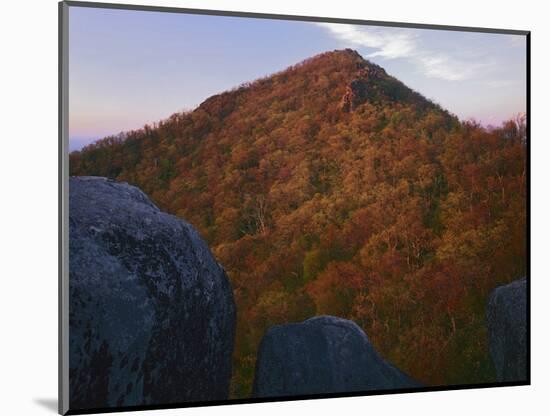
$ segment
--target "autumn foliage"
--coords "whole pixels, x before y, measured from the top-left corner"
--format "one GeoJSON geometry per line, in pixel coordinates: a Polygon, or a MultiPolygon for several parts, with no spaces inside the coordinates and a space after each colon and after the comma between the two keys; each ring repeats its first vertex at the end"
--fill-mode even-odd
{"type": "Polygon", "coordinates": [[[159,123],[102,140],[70,155],[71,175],[104,175],[139,186],[164,210],[180,216],[198,228],[231,279],[238,310],[238,317],[232,398],[249,396],[259,341],[269,326],[303,319],[320,314],[332,314],[357,321],[383,356],[427,385],[494,382],[486,341],[483,309],[490,289],[526,274],[526,128],[521,118],[487,130],[474,122],[462,122],[350,50],[324,53],[286,70],[208,99],[192,112],[175,114],[159,123]],[[353,96],[352,81],[360,79],[361,89],[353,96]]]}

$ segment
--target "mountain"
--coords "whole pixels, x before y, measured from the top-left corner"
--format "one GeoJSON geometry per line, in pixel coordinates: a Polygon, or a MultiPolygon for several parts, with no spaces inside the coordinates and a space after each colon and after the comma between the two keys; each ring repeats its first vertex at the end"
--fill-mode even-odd
{"type": "Polygon", "coordinates": [[[139,186],[164,210],[185,219],[199,230],[232,281],[238,314],[232,397],[249,397],[258,342],[271,325],[303,320],[321,314],[340,316],[358,323],[381,354],[418,380],[429,385],[475,383],[496,380],[489,358],[484,323],[484,304],[490,289],[526,274],[526,170],[525,125],[519,119],[490,130],[471,122],[462,122],[359,55],[350,49],[320,54],[280,72],[207,99],[193,111],[176,114],[152,126],[106,138],[70,155],[70,174],[105,176],[139,186]]]}

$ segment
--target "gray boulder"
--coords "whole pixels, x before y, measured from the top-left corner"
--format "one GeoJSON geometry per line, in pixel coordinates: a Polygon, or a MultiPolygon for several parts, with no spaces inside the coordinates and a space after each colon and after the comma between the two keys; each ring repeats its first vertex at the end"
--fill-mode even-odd
{"type": "Polygon", "coordinates": [[[525,381],[527,376],[527,312],[526,277],[506,285],[498,287],[490,294],[486,312],[486,318],[488,330],[488,337],[490,353],[495,367],[498,381],[525,381]]]}
{"type": "Polygon", "coordinates": [[[373,347],[360,327],[351,321],[331,316],[321,316],[309,319],[303,322],[276,326],[269,329],[261,342],[257,359],[253,393],[253,397],[265,397],[303,395],[390,389],[418,387],[418,383],[413,380],[382,358],[373,347]]]}
{"type": "Polygon", "coordinates": [[[227,399],[230,380],[236,313],[231,286],[223,269],[215,260],[205,243],[191,225],[173,216],[162,212],[136,187],[99,177],[71,177],[69,190],[70,332],[70,409],[80,409],[227,399]]]}

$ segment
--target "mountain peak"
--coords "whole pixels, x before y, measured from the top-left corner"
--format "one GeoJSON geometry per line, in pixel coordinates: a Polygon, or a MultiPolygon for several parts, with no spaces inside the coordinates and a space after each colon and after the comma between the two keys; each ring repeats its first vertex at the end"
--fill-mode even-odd
{"type": "Polygon", "coordinates": [[[333,89],[329,94],[339,94],[340,109],[345,112],[350,112],[354,111],[367,101],[374,104],[397,103],[416,106],[420,111],[436,107],[435,105],[420,94],[414,91],[397,79],[387,73],[384,68],[364,58],[355,50],[347,48],[324,52],[306,59],[273,76],[279,76],[285,80],[301,76],[305,78],[317,80],[321,78],[330,80],[328,88],[333,89]]]}
{"type": "MultiPolygon", "coordinates": [[[[178,133],[179,138],[187,137],[200,138],[241,128],[243,123],[249,126],[249,132],[263,130],[253,126],[268,122],[269,128],[276,128],[284,119],[286,129],[290,126],[303,126],[302,120],[309,119],[308,124],[326,125],[336,124],[343,120],[349,120],[350,113],[358,112],[357,118],[365,111],[380,113],[408,108],[421,118],[428,111],[434,110],[450,122],[454,117],[386,72],[382,67],[364,58],[355,50],[347,48],[324,52],[306,59],[281,71],[209,97],[190,113],[177,113],[157,124],[159,131],[153,134],[176,137],[174,131],[186,130],[186,134],[178,133]]],[[[116,140],[149,134],[150,129],[122,134],[116,140]]],[[[110,139],[97,141],[91,148],[110,144],[110,139]]],[[[182,146],[189,146],[190,141],[184,139],[182,146]]],[[[321,128],[311,127],[312,132],[321,128]]]]}
{"type": "Polygon", "coordinates": [[[381,68],[365,59],[354,49],[346,48],[344,49],[338,49],[321,53],[313,56],[302,61],[291,68],[305,66],[303,67],[313,66],[321,64],[338,64],[342,67],[348,67],[353,70],[372,66],[381,68]]]}
{"type": "Polygon", "coordinates": [[[335,102],[341,112],[348,113],[356,110],[367,101],[374,104],[398,103],[415,106],[419,110],[426,110],[436,107],[433,103],[401,82],[387,73],[384,68],[364,58],[355,50],[348,48],[329,51],[315,55],[272,75],[244,84],[233,90],[209,97],[198,108],[221,119],[232,113],[240,100],[255,101],[277,97],[278,101],[292,103],[291,108],[296,108],[296,104],[311,105],[310,99],[318,100],[324,96],[325,106],[335,102]]]}
{"type": "Polygon", "coordinates": [[[318,58],[325,57],[340,58],[345,59],[360,60],[364,61],[364,59],[356,50],[349,48],[343,49],[336,49],[331,51],[327,51],[313,56],[308,59],[310,60],[314,60],[318,58]]]}

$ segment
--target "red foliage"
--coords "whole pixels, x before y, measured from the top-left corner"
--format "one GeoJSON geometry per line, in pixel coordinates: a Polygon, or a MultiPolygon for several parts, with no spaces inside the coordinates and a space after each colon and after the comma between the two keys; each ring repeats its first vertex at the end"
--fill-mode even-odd
{"type": "Polygon", "coordinates": [[[238,307],[237,345],[235,353],[233,396],[248,397],[258,342],[269,325],[303,319],[315,314],[331,313],[359,322],[382,354],[415,377],[429,384],[493,381],[485,344],[484,307],[488,290],[526,273],[526,170],[525,127],[520,119],[490,131],[474,124],[459,121],[351,51],[325,53],[272,76],[209,99],[192,113],[177,114],[153,126],[108,138],[71,155],[71,175],[100,175],[127,181],[145,190],[161,208],[182,217],[199,229],[231,278],[238,307]],[[365,75],[365,68],[374,68],[377,75],[363,81],[360,99],[351,111],[342,111],[341,100],[351,82],[365,75]]]}

